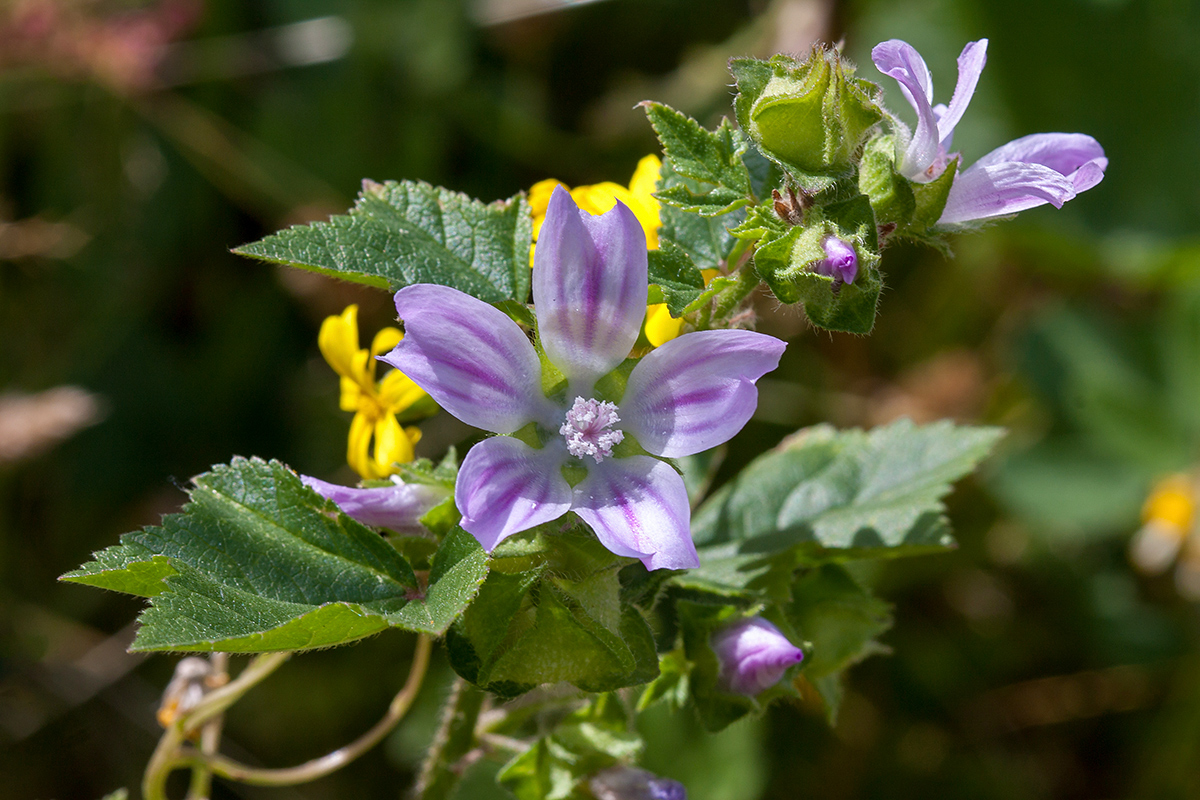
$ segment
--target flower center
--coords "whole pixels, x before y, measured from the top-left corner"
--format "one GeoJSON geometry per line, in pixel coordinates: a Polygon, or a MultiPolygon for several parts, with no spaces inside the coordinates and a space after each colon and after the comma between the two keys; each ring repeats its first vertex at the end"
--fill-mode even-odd
{"type": "Polygon", "coordinates": [[[565,422],[560,428],[560,434],[564,436],[569,453],[581,459],[587,456],[592,456],[597,464],[605,458],[612,456],[612,448],[624,439],[623,431],[611,427],[621,421],[617,414],[617,406],[610,402],[576,397],[573,405],[566,413],[565,422]]]}

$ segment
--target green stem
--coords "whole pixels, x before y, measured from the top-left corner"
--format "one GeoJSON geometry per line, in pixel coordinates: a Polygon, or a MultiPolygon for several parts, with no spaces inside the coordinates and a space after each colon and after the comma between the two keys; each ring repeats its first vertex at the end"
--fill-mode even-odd
{"type": "Polygon", "coordinates": [[[385,716],[369,730],[353,742],[332,752],[294,767],[275,769],[254,768],[213,752],[185,751],[181,757],[224,778],[254,785],[269,786],[293,785],[318,779],[348,764],[373,747],[394,729],[410,708],[417,695],[426,673],[431,653],[432,639],[423,635],[418,638],[412,666],[403,688],[393,699],[385,716]]]}
{"type": "MultiPolygon", "coordinates": [[[[191,781],[187,795],[187,800],[208,800],[211,793],[212,771],[204,764],[193,765],[191,781]]],[[[225,717],[221,714],[213,718],[201,728],[200,751],[206,755],[213,755],[218,751],[225,717]]],[[[228,653],[215,652],[210,655],[211,673],[206,680],[213,689],[228,683],[228,653]]]]}
{"type": "Polygon", "coordinates": [[[737,282],[718,293],[713,302],[713,307],[712,319],[719,322],[727,319],[758,286],[760,282],[759,276],[750,263],[745,261],[739,268],[735,275],[737,282]]]}
{"type": "Polygon", "coordinates": [[[180,714],[165,731],[154,751],[144,774],[142,788],[144,800],[167,800],[166,785],[170,772],[189,763],[182,757],[181,747],[190,734],[221,715],[224,711],[251,688],[269,675],[290,657],[290,653],[268,653],[257,656],[239,675],[237,679],[209,693],[193,708],[180,714]]]}
{"type": "Polygon", "coordinates": [[[482,691],[458,677],[444,709],[442,722],[423,767],[416,789],[417,800],[446,800],[461,777],[460,760],[475,747],[475,728],[486,694],[482,691]]]}

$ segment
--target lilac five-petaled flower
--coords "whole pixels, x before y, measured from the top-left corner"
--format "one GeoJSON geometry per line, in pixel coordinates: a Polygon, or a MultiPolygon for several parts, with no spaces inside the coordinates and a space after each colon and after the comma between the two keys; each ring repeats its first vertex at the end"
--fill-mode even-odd
{"type": "MultiPolygon", "coordinates": [[[[1044,133],[1024,136],[994,150],[954,177],[939,224],[953,224],[1011,214],[1048,203],[1057,207],[1100,182],[1108,165],[1102,148],[1094,138],[1080,133],[1044,133]]],[[[897,132],[897,171],[916,182],[929,182],[939,177],[956,154],[949,153],[954,130],[970,102],[986,60],[987,39],[967,44],[958,59],[958,80],[949,106],[933,104],[933,87],[929,70],[917,50],[901,40],[891,40],[878,44],[871,53],[877,69],[896,80],[919,118],[915,132],[894,119],[897,132]]]]}
{"type": "Polygon", "coordinates": [[[786,670],[803,659],[803,652],[789,641],[775,625],[760,617],[739,619],[713,633],[711,644],[720,664],[719,681],[722,688],[735,693],[750,696],[756,695],[778,683],[786,670]]]}
{"type": "Polygon", "coordinates": [[[552,196],[534,255],[533,292],[540,342],[546,356],[566,378],[566,389],[546,397],[539,355],[521,329],[500,310],[454,289],[436,285],[413,285],[397,292],[396,309],[407,330],[402,343],[381,359],[410,376],[448,412],[470,425],[500,434],[521,433],[522,439],[502,435],[488,439],[470,449],[460,469],[455,495],[463,526],[490,552],[504,538],[573,512],[592,528],[602,544],[615,554],[641,559],[648,568],[694,568],[699,562],[690,534],[690,510],[684,483],[673,467],[662,459],[691,455],[725,442],[747,423],[757,404],[756,380],[776,367],[786,344],[770,336],[738,329],[688,333],[654,350],[634,367],[620,396],[599,396],[596,382],[625,361],[637,339],[648,299],[647,242],[638,220],[623,203],[595,218],[581,210],[561,187],[552,196]]]}

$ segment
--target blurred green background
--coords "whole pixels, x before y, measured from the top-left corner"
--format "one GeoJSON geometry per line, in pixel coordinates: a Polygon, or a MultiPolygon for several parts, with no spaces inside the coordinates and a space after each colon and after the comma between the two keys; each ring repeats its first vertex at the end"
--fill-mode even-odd
{"type": "MultiPolygon", "coordinates": [[[[1111,161],[1104,183],[1058,211],[1044,207],[955,243],[956,258],[898,245],[883,256],[887,286],[874,336],[813,333],[799,316],[762,300],[760,329],[790,337],[784,368],[763,381],[761,413],[732,448],[723,475],[807,423],[871,426],[902,415],[1004,424],[1012,431],[996,457],[949,501],[961,544],[957,553],[889,563],[859,574],[897,607],[890,654],[854,668],[838,725],[830,730],[818,709],[784,706],[714,737],[659,710],[646,716],[647,768],[684,781],[694,800],[773,798],[1192,798],[1200,795],[1200,615],[1167,574],[1142,577],[1126,556],[1144,498],[1160,477],[1200,465],[1200,5],[1182,0],[619,0],[556,5],[532,0],[166,0],[158,3],[12,0],[0,7],[0,767],[5,798],[90,798],[137,782],[158,735],[153,712],[176,659],[125,655],[139,601],[54,581],[97,549],[179,507],[187,478],[237,454],[279,458],[305,473],[350,483],[336,379],[316,351],[319,321],[358,301],[365,338],[391,320],[387,295],[237,259],[229,248],[348,207],[362,179],[421,179],[487,199],[507,197],[549,175],[573,184],[628,180],[638,159],[656,145],[636,101],[663,100],[710,124],[729,109],[728,56],[805,50],[813,39],[843,40],[864,77],[885,83],[868,61],[872,44],[895,36],[914,44],[930,63],[939,101],[948,101],[963,43],[987,36],[990,62],[954,142],[968,163],[1019,134],[1079,130],[1099,138],[1111,161]]],[[[282,767],[337,747],[371,724],[404,678],[412,642],[399,633],[296,659],[230,714],[226,750],[240,760],[282,767]]],[[[429,737],[449,670],[439,661],[418,707],[387,744],[331,778],[290,790],[217,785],[214,798],[402,797],[429,737]]],[[[484,764],[470,773],[459,797],[500,797],[484,764]]],[[[459,429],[432,419],[421,447],[431,455],[448,445],[459,429]]],[[[890,107],[910,111],[890,84],[890,107]]]]}

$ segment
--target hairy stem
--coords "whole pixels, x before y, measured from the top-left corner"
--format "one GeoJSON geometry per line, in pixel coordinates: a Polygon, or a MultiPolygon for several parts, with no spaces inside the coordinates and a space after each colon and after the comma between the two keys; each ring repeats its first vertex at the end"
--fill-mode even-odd
{"type": "Polygon", "coordinates": [[[460,760],[475,747],[475,728],[485,696],[483,691],[458,678],[444,708],[442,722],[428,755],[417,784],[415,794],[418,800],[446,800],[461,777],[460,760]]]}
{"type": "Polygon", "coordinates": [[[737,279],[736,283],[718,293],[713,302],[712,320],[720,322],[727,319],[758,286],[760,282],[760,277],[749,262],[743,262],[733,276],[737,279]]]}
{"type": "Polygon", "coordinates": [[[421,634],[418,639],[411,668],[403,688],[392,700],[384,717],[355,741],[328,754],[293,767],[274,769],[255,768],[212,752],[187,751],[182,755],[185,759],[224,778],[254,785],[269,786],[293,785],[318,779],[350,763],[377,744],[392,731],[408,711],[419,691],[428,667],[432,646],[432,638],[421,634]]]}

